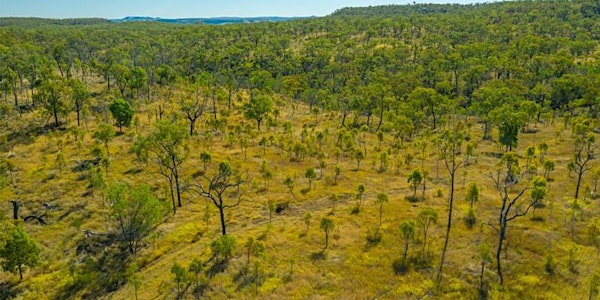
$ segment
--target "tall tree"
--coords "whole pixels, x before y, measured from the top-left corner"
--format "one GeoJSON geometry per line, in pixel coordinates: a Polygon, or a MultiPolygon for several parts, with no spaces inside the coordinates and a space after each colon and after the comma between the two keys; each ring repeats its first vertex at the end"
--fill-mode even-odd
{"type": "Polygon", "coordinates": [[[60,124],[59,119],[59,115],[66,113],[66,105],[64,100],[65,88],[62,79],[50,79],[43,82],[38,89],[38,91],[35,96],[36,101],[43,104],[46,109],[52,116],[54,120],[54,124],[57,128],[60,124]]]}
{"type": "Polygon", "coordinates": [[[184,125],[165,121],[160,121],[156,123],[154,130],[146,136],[141,138],[133,145],[132,150],[144,161],[152,160],[158,167],[158,172],[166,178],[169,184],[173,206],[173,212],[176,213],[175,200],[175,195],[177,199],[177,206],[181,208],[181,191],[180,176],[181,166],[187,158],[189,153],[189,149],[187,143],[189,135],[184,125]]]}
{"type": "Polygon", "coordinates": [[[199,89],[196,89],[194,96],[189,95],[185,97],[180,100],[180,108],[183,113],[185,117],[190,123],[189,129],[189,134],[192,135],[194,134],[196,121],[201,117],[205,109],[206,104],[200,100],[199,89]]]}
{"type": "Polygon", "coordinates": [[[519,187],[518,184],[522,174],[518,162],[518,156],[512,152],[507,152],[502,157],[499,163],[500,168],[496,177],[491,176],[498,191],[501,202],[501,207],[499,211],[498,245],[496,252],[497,271],[500,283],[502,285],[504,281],[501,263],[501,252],[502,252],[507,229],[509,222],[519,217],[526,215],[531,208],[533,208],[537,201],[543,198],[546,192],[546,181],[544,177],[539,176],[534,178],[531,182],[524,186],[519,187]],[[527,191],[531,192],[531,198],[525,195],[527,191]]]}
{"type": "Polygon", "coordinates": [[[455,186],[455,182],[457,170],[463,165],[464,160],[459,157],[464,136],[462,125],[462,123],[460,123],[451,130],[447,130],[443,132],[440,141],[439,149],[441,157],[444,161],[445,166],[450,176],[450,190],[448,202],[448,218],[445,239],[437,275],[437,286],[439,287],[441,283],[446,253],[450,237],[450,234],[452,226],[452,220],[455,186]]]}
{"type": "Polygon", "coordinates": [[[589,120],[584,120],[580,122],[576,122],[574,130],[576,135],[574,146],[574,150],[572,158],[568,164],[568,169],[575,172],[577,176],[577,180],[575,194],[575,199],[577,199],[579,195],[581,183],[584,174],[593,168],[590,163],[595,157],[596,146],[594,133],[592,132],[589,120]]]}
{"type": "Polygon", "coordinates": [[[81,81],[77,79],[72,79],[68,82],[71,89],[71,97],[73,101],[74,107],[77,117],[77,125],[80,126],[81,113],[84,108],[84,106],[88,104],[90,96],[90,93],[86,85],[81,81]]]}

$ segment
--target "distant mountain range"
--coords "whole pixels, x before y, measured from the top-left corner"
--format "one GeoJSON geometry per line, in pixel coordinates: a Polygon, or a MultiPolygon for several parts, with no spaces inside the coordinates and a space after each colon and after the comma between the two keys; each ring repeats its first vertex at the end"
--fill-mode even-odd
{"type": "Polygon", "coordinates": [[[159,22],[177,24],[204,24],[213,25],[236,24],[254,23],[263,22],[277,22],[286,21],[303,18],[305,17],[226,17],[204,18],[187,18],[169,19],[156,17],[138,16],[129,16],[121,19],[112,19],[111,22],[159,22]]]}

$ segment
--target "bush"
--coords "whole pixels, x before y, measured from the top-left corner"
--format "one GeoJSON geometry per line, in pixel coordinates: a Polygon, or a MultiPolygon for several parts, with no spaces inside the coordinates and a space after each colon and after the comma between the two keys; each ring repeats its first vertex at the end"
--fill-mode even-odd
{"type": "Polygon", "coordinates": [[[234,237],[226,235],[224,235],[219,238],[211,243],[211,250],[215,258],[220,259],[227,260],[232,257],[235,250],[236,245],[236,241],[234,237]]]}

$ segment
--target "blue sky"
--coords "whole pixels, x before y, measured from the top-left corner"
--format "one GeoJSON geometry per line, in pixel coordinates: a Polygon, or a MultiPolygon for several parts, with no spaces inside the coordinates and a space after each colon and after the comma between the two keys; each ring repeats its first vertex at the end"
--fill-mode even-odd
{"type": "MultiPolygon", "coordinates": [[[[389,4],[406,4],[414,1],[406,0],[401,1],[393,0],[304,0],[300,1],[296,0],[201,0],[0,0],[0,17],[14,16],[18,17],[71,18],[86,17],[119,18],[130,16],[148,16],[168,18],[201,17],[237,16],[321,16],[329,14],[338,8],[353,6],[363,6],[389,4]]],[[[434,0],[424,1],[414,0],[419,3],[466,3],[485,2],[482,0],[434,0]]]]}

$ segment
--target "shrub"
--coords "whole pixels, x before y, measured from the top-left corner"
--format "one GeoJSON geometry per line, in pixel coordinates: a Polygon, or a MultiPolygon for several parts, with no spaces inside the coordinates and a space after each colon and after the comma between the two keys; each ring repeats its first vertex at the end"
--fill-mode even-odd
{"type": "Polygon", "coordinates": [[[216,240],[212,242],[211,246],[211,250],[215,258],[220,259],[227,260],[232,257],[235,250],[236,245],[236,241],[234,237],[226,235],[223,235],[216,240]]]}

